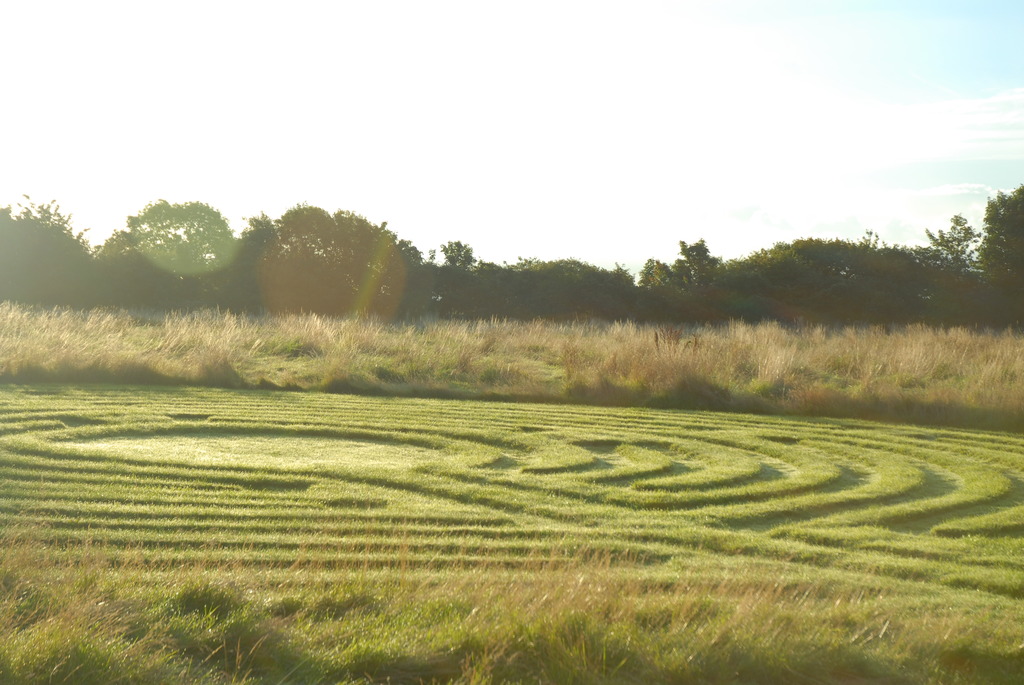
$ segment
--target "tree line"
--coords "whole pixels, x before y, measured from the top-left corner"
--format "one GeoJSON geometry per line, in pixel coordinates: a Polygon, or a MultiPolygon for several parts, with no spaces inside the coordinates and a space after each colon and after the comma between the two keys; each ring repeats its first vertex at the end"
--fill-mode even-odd
{"type": "Polygon", "coordinates": [[[201,202],[174,204],[161,200],[147,206],[99,246],[93,247],[54,203],[0,207],[0,299],[34,305],[179,310],[215,307],[245,313],[313,313],[336,316],[373,316],[388,320],[422,318],[594,319],[673,323],[735,320],[836,323],[927,323],[943,325],[1017,326],[1024,321],[1024,185],[1009,193],[1000,192],[988,200],[982,228],[976,229],[958,214],[946,230],[926,231],[927,246],[888,245],[871,232],[859,240],[807,238],[781,243],[729,261],[713,255],[705,241],[681,242],[675,260],[648,259],[636,278],[621,265],[609,270],[573,258],[545,261],[534,259],[498,264],[477,259],[471,246],[455,240],[425,254],[409,241],[355,213],[298,205],[274,220],[264,214],[248,219],[246,228],[236,237],[220,212],[201,202]]]}

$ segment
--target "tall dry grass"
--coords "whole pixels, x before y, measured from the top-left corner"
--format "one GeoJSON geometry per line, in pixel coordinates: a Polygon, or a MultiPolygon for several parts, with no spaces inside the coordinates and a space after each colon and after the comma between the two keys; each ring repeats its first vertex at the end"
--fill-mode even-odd
{"type": "Polygon", "coordinates": [[[155,314],[108,311],[41,310],[0,303],[0,380],[7,382],[92,382],[192,384],[242,388],[261,387],[390,394],[688,408],[865,418],[1024,431],[1024,336],[1018,332],[935,328],[918,325],[895,328],[790,328],[773,323],[667,328],[631,324],[486,321],[396,324],[315,316],[253,317],[214,312],[155,314]]]}

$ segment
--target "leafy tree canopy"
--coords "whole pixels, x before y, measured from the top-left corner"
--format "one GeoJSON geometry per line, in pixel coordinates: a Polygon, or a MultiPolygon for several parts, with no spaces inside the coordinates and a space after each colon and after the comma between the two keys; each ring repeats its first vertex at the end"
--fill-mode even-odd
{"type": "Polygon", "coordinates": [[[986,278],[992,283],[1014,297],[1024,296],[1024,184],[1011,193],[998,192],[994,198],[989,198],[984,218],[985,235],[979,251],[980,262],[986,278]]]}
{"type": "Polygon", "coordinates": [[[660,261],[652,258],[646,261],[639,274],[638,284],[642,289],[649,290],[663,288],[667,288],[672,285],[673,275],[671,267],[660,261]]]}
{"type": "Polygon", "coordinates": [[[162,268],[178,274],[192,275],[219,269],[230,263],[236,248],[236,240],[226,220],[219,211],[203,203],[197,202],[173,204],[161,199],[146,206],[139,214],[127,218],[127,236],[117,239],[124,243],[124,247],[136,249],[162,268]]]}
{"type": "Polygon", "coordinates": [[[702,239],[691,245],[683,241],[679,241],[680,251],[680,256],[675,262],[672,269],[674,277],[682,288],[686,290],[693,290],[709,286],[715,274],[722,264],[722,260],[718,257],[712,255],[704,240],[702,239]]]}
{"type": "Polygon", "coordinates": [[[927,287],[919,262],[908,249],[879,244],[871,236],[858,242],[836,239],[801,239],[756,252],[746,258],[731,262],[720,280],[722,286],[741,294],[762,296],[789,306],[792,315],[811,320],[877,322],[918,320],[924,310],[927,287]]]}
{"type": "Polygon", "coordinates": [[[948,231],[939,230],[936,234],[926,228],[925,232],[930,244],[916,251],[926,264],[956,277],[968,277],[978,272],[978,249],[983,235],[968,224],[967,220],[962,215],[958,214],[951,218],[951,225],[948,231]]]}
{"type": "MultiPolygon", "coordinates": [[[[331,315],[368,314],[391,318],[402,306],[408,268],[420,262],[423,256],[408,241],[402,241],[382,223],[378,225],[353,212],[341,211],[331,214],[318,207],[299,205],[289,210],[274,222],[274,236],[268,243],[261,262],[261,279],[265,304],[271,311],[305,311],[331,315]]],[[[265,225],[258,220],[254,225],[265,225]]]]}
{"type": "Polygon", "coordinates": [[[471,270],[477,263],[472,247],[460,241],[451,241],[442,245],[440,249],[445,258],[444,266],[465,270],[471,270]]]}
{"type": "Polygon", "coordinates": [[[26,197],[26,205],[0,207],[0,300],[7,299],[35,304],[58,305],[78,305],[88,301],[92,272],[89,246],[83,233],[74,233],[71,227],[71,217],[63,214],[55,203],[36,204],[26,197]]]}

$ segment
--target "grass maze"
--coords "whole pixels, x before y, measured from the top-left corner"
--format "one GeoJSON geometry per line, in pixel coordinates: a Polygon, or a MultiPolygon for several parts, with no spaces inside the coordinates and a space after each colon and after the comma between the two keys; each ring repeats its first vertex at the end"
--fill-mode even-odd
{"type": "Polygon", "coordinates": [[[1024,483],[1024,440],[1008,435],[893,427],[854,422],[765,418],[725,414],[593,409],[578,407],[183,390],[137,391],[55,390],[53,395],[7,392],[0,427],[0,512],[7,527],[19,526],[51,541],[86,540],[156,558],[182,561],[210,555],[250,565],[524,565],[540,559],[598,552],[670,566],[677,555],[742,553],[884,574],[893,559],[914,559],[916,577],[936,583],[952,582],[1015,597],[1024,597],[1024,483]],[[979,551],[985,550],[984,574],[972,574],[979,551]],[[945,560],[956,560],[961,570],[951,581],[945,560]]]}
{"type": "MultiPolygon", "coordinates": [[[[43,544],[51,561],[73,563],[84,548],[101,549],[110,568],[129,567],[157,577],[183,567],[262,575],[273,588],[345,579],[367,572],[414,574],[424,578],[493,572],[520,584],[527,574],[594,564],[644,585],[633,588],[638,607],[660,587],[678,600],[680,583],[708,584],[711,578],[742,578],[741,584],[792,583],[872,593],[973,593],[959,598],[1018,616],[1024,587],[1024,436],[831,420],[633,409],[185,389],[93,389],[38,386],[0,390],[0,521],[7,539],[43,544]]],[[[338,672],[359,674],[353,665],[338,672]]]]}

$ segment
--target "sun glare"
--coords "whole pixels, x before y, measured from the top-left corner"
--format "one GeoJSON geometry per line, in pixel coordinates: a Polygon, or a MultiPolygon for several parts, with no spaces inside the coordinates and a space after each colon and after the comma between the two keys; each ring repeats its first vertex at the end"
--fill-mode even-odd
{"type": "Polygon", "coordinates": [[[56,13],[25,3],[13,8],[0,57],[20,67],[8,73],[8,92],[17,98],[0,116],[9,135],[0,176],[0,203],[57,199],[97,245],[154,198],[207,202],[227,215],[235,231],[260,211],[276,217],[299,202],[352,211],[388,225],[425,252],[453,239],[467,241],[487,260],[578,257],[606,266],[669,257],[676,242],[714,235],[727,257],[744,254],[782,236],[767,224],[736,220],[743,213],[815,235],[848,237],[870,229],[896,240],[948,220],[948,203],[922,201],[930,187],[971,183],[999,190],[1019,181],[1003,171],[1024,156],[1024,103],[1011,54],[988,64],[983,47],[1012,32],[1015,19],[853,3],[772,5],[702,2],[678,4],[529,3],[512,8],[463,3],[336,6],[300,3],[284,11],[254,5],[244,10],[185,4],[172,12],[153,7],[108,5],[94,11],[65,2],[56,13]],[[962,66],[942,57],[956,25],[962,66]],[[628,224],[632,240],[625,247],[613,239],[628,224]],[[943,164],[943,174],[915,171],[923,164],[943,164]],[[909,181],[899,184],[877,180],[890,171],[909,181]],[[963,79],[962,73],[985,73],[985,79],[963,79]]]}

